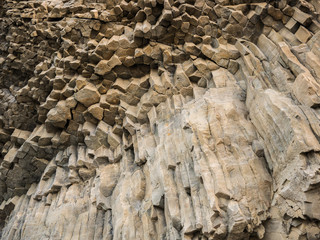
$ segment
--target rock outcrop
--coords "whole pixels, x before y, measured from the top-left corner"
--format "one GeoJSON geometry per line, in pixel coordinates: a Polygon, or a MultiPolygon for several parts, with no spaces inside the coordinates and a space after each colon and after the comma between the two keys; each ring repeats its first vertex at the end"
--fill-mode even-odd
{"type": "Polygon", "coordinates": [[[64,1],[58,0],[32,1],[0,0],[0,240],[42,240],[171,239],[218,239],[313,240],[320,239],[320,6],[318,0],[143,0],[118,0],[106,1],[84,0],[64,1]]]}

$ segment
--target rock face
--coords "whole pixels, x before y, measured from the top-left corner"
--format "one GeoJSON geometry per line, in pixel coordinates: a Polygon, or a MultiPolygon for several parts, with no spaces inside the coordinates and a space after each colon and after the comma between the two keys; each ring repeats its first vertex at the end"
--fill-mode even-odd
{"type": "Polygon", "coordinates": [[[184,239],[313,240],[320,239],[320,7],[318,0],[279,0],[275,1],[243,0],[124,0],[102,1],[89,0],[61,1],[21,1],[7,0],[0,3],[0,240],[53,240],[184,239]]]}

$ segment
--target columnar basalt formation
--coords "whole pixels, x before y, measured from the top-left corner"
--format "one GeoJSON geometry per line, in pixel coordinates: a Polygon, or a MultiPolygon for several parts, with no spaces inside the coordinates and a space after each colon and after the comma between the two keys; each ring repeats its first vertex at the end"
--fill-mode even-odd
{"type": "Polygon", "coordinates": [[[106,1],[84,0],[69,0],[22,1],[2,0],[0,6],[0,237],[4,240],[44,240],[169,239],[217,239],[313,240],[320,239],[320,4],[318,0],[110,0],[106,1]]]}

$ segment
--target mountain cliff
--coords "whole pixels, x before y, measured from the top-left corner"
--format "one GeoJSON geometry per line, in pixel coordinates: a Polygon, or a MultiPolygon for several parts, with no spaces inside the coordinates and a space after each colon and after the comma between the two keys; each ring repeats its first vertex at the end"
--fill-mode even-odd
{"type": "Polygon", "coordinates": [[[320,240],[320,3],[316,0],[121,0],[38,0],[22,1],[0,0],[0,240],[110,240],[127,239],[252,240],[320,240]]]}

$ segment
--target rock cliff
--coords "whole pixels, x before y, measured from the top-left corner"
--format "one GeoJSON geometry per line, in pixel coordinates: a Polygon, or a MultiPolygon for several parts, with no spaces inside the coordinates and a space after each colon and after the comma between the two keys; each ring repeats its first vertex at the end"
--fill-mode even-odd
{"type": "Polygon", "coordinates": [[[26,1],[0,0],[0,240],[107,240],[130,239],[249,240],[320,240],[320,6],[319,0],[105,0],[32,0],[26,1]]]}

